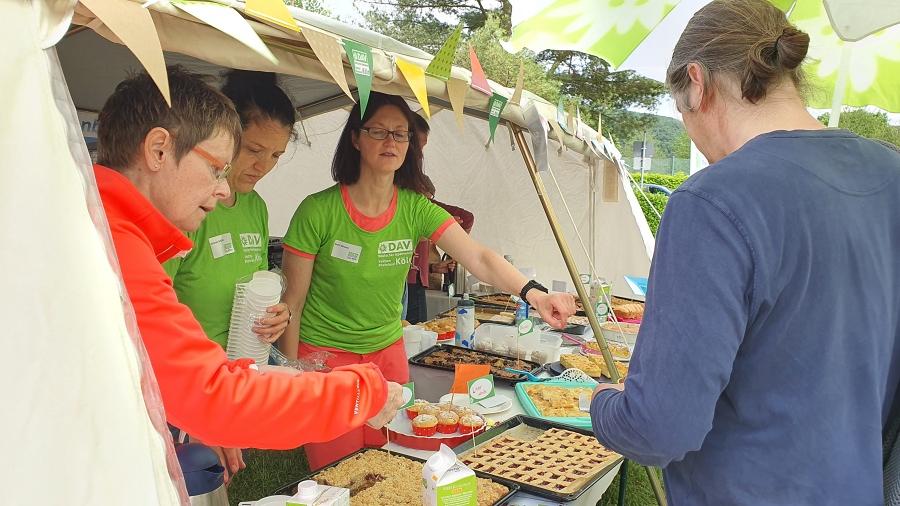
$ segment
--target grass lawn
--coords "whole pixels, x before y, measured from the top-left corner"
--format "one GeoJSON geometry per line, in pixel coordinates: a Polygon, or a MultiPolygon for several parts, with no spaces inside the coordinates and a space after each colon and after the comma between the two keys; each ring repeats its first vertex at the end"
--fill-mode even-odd
{"type": "MultiPolygon", "coordinates": [[[[250,450],[246,460],[247,468],[237,474],[228,489],[230,504],[235,506],[242,501],[254,501],[266,496],[286,483],[298,480],[309,472],[307,461],[302,449],[285,451],[250,450]]],[[[656,503],[644,468],[631,462],[629,466],[626,506],[654,506],[656,503]]],[[[597,506],[617,506],[619,490],[619,478],[617,477],[597,506]]]]}

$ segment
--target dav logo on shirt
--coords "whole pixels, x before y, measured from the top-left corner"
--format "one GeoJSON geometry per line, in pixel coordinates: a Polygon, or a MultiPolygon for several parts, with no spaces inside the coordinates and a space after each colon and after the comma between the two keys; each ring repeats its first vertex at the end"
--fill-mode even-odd
{"type": "Polygon", "coordinates": [[[413,240],[406,240],[384,241],[379,244],[378,249],[378,263],[379,267],[389,267],[397,265],[409,265],[410,261],[415,245],[413,240]]]}
{"type": "Polygon", "coordinates": [[[242,245],[244,249],[260,249],[262,246],[261,234],[253,233],[248,233],[246,234],[240,234],[240,238],[242,245]]]}

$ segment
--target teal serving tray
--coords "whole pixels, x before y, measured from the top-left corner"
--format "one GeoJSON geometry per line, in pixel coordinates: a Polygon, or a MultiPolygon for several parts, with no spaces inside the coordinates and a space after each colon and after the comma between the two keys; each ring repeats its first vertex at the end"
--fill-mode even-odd
{"type": "Polygon", "coordinates": [[[526,392],[524,387],[531,385],[558,386],[565,388],[585,387],[592,390],[598,385],[595,383],[581,383],[560,381],[537,382],[523,382],[515,384],[515,389],[517,397],[526,413],[530,416],[550,421],[571,425],[577,427],[592,430],[591,418],[586,412],[584,417],[550,417],[542,415],[526,392]]]}

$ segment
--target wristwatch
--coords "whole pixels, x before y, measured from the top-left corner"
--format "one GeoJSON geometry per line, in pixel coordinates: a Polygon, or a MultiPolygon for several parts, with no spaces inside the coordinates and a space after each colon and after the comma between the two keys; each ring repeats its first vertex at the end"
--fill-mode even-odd
{"type": "Polygon", "coordinates": [[[519,296],[523,301],[528,302],[526,296],[528,292],[532,289],[536,289],[541,291],[545,293],[549,293],[548,289],[537,282],[533,280],[529,280],[526,284],[522,289],[519,296]]]}

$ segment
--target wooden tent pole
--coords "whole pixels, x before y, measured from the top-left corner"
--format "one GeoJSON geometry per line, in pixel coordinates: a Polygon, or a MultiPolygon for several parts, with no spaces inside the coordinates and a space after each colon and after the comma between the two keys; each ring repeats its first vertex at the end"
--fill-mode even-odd
{"type": "MultiPolygon", "coordinates": [[[[620,379],[611,353],[601,330],[594,308],[590,307],[590,300],[584,286],[581,282],[580,276],[560,227],[551,203],[538,173],[536,165],[530,149],[525,140],[523,130],[517,125],[507,122],[507,126],[512,132],[520,149],[526,166],[553,233],[570,276],[582,302],[596,341],[599,347],[610,374],[611,379],[614,383],[618,383],[620,379]]],[[[653,469],[647,466],[648,478],[659,506],[666,506],[667,502],[660,482],[653,469]]]]}

